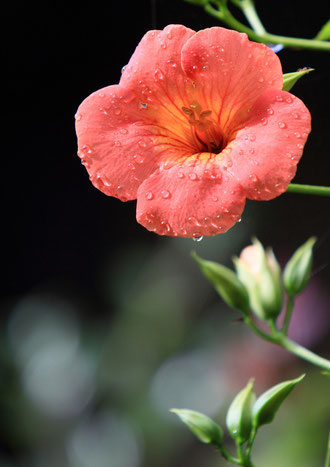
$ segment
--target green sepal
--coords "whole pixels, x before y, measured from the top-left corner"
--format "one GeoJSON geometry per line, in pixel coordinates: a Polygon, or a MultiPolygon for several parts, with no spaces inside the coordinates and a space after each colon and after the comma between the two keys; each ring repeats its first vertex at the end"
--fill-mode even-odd
{"type": "Polygon", "coordinates": [[[249,301],[248,294],[243,284],[239,280],[234,272],[230,269],[224,266],[214,262],[205,260],[201,258],[194,252],[191,254],[199,266],[202,272],[205,276],[212,284],[218,293],[222,298],[230,307],[240,311],[245,314],[249,314],[249,301]]]}
{"type": "Polygon", "coordinates": [[[226,425],[231,436],[240,444],[249,439],[252,428],[252,410],[256,397],[255,393],[253,391],[254,380],[250,380],[248,384],[236,395],[229,408],[226,417],[226,425]]]}
{"type": "Polygon", "coordinates": [[[316,36],[315,39],[316,40],[330,40],[330,18],[323,26],[316,36]]]}
{"type": "Polygon", "coordinates": [[[310,278],[313,256],[312,249],[316,241],[316,237],[312,237],[298,248],[287,263],[284,270],[283,277],[284,286],[289,296],[294,297],[301,292],[302,292],[308,283],[310,278]]]}
{"type": "Polygon", "coordinates": [[[283,402],[288,396],[298,382],[299,382],[303,379],[305,375],[301,375],[301,376],[293,380],[286,381],[279,384],[271,388],[262,394],[255,402],[252,410],[253,414],[253,420],[252,422],[254,427],[257,428],[262,425],[270,423],[273,419],[276,413],[283,402]]]}
{"type": "Polygon", "coordinates": [[[291,89],[301,77],[305,75],[314,70],[315,69],[311,68],[306,67],[304,68],[297,70],[299,71],[283,74],[283,88],[281,88],[285,91],[290,91],[291,89]]]}
{"type": "Polygon", "coordinates": [[[174,408],[169,411],[174,413],[180,418],[183,423],[187,425],[197,438],[202,442],[208,444],[212,444],[218,446],[222,446],[223,432],[222,428],[211,419],[207,416],[199,412],[187,409],[174,409],[174,408]]]}

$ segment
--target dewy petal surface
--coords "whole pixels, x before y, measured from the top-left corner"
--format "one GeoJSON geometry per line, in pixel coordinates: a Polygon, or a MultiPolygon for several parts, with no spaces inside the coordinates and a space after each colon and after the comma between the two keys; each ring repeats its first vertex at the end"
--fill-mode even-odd
{"type": "Polygon", "coordinates": [[[282,68],[278,58],[266,45],[250,42],[245,34],[217,27],[197,32],[180,25],[171,25],[160,31],[150,31],[142,39],[124,70],[119,84],[104,88],[90,95],[80,106],[76,115],[76,129],[78,137],[78,154],[89,173],[92,183],[103,192],[125,201],[137,198],[137,220],[148,229],[162,235],[195,237],[225,232],[237,222],[243,210],[246,198],[261,200],[271,199],[285,191],[294,174],[310,129],[310,115],[303,103],[292,95],[282,91],[282,68]]]}
{"type": "Polygon", "coordinates": [[[197,237],[224,233],[238,221],[244,208],[245,196],[240,184],[225,170],[216,164],[206,166],[202,163],[195,165],[185,163],[174,166],[167,170],[162,169],[150,176],[140,187],[138,191],[137,212],[137,221],[148,229],[162,235],[198,238],[197,237]]]}
{"type": "Polygon", "coordinates": [[[183,101],[182,93],[186,96],[193,88],[184,75],[180,63],[181,47],[195,32],[183,26],[170,26],[161,31],[151,31],[146,34],[138,46],[129,63],[124,70],[120,84],[107,87],[91,94],[79,107],[76,114],[76,130],[78,138],[78,153],[90,175],[91,182],[99,189],[108,195],[117,197],[124,201],[135,199],[139,185],[164,162],[191,155],[194,151],[191,145],[191,128],[180,106],[183,101]]]}
{"type": "Polygon", "coordinates": [[[244,122],[244,126],[237,133],[234,140],[229,144],[232,166],[228,169],[244,189],[248,198],[258,200],[269,200],[283,193],[296,173],[296,167],[302,155],[304,146],[311,128],[309,111],[300,99],[285,91],[268,90],[259,97],[251,110],[249,119],[244,122]]]}
{"type": "Polygon", "coordinates": [[[198,31],[192,38],[188,40],[182,50],[182,66],[188,77],[197,83],[196,87],[207,108],[210,108],[217,117],[218,124],[224,133],[229,134],[238,122],[248,117],[248,113],[250,108],[261,93],[270,88],[282,89],[283,80],[281,63],[278,57],[265,45],[249,41],[246,34],[217,27],[198,31]]]}

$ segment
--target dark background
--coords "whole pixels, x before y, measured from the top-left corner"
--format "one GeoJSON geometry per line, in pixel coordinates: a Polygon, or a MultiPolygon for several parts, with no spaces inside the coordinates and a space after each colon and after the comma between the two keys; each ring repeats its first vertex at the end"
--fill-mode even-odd
{"type": "MultiPolygon", "coordinates": [[[[203,256],[230,264],[230,258],[249,242],[252,235],[257,235],[265,245],[272,245],[283,264],[294,249],[312,235],[317,235],[314,268],[317,284],[323,291],[322,300],[329,300],[330,224],[329,198],[289,194],[267,203],[248,202],[242,221],[226,234],[197,244],[187,240],[160,237],[145,230],[135,220],[135,202],[124,203],[104,195],[93,187],[76,154],[74,115],[80,102],[93,91],[119,81],[121,68],[127,63],[137,44],[148,29],[161,29],[170,23],[180,23],[197,30],[218,24],[199,8],[179,0],[145,1],[100,3],[96,2],[13,2],[4,8],[3,22],[5,56],[3,74],[7,81],[3,89],[4,101],[9,103],[4,119],[8,126],[2,140],[3,228],[5,238],[2,244],[3,269],[2,326],[1,342],[3,368],[0,384],[5,395],[3,405],[3,466],[86,466],[75,460],[68,461],[64,454],[46,464],[38,454],[41,445],[28,430],[22,434],[17,428],[25,420],[29,397],[25,395],[21,375],[9,329],[18,304],[29,298],[70,303],[75,310],[72,314],[82,330],[82,340],[89,350],[102,347],[122,305],[118,305],[118,289],[122,290],[121,297],[132,294],[132,285],[144,274],[146,261],[155,261],[152,271],[164,273],[166,280],[173,274],[178,285],[184,279],[188,291],[200,284],[202,290],[196,303],[187,305],[185,331],[175,345],[159,354],[158,364],[173,352],[192,345],[191,329],[195,334],[202,321],[202,309],[217,300],[188,257],[193,247],[203,256]]],[[[315,51],[285,50],[279,53],[285,73],[307,66],[316,69],[294,87],[293,92],[303,100],[311,112],[313,128],[295,179],[296,183],[330,185],[329,54],[315,51]]],[[[256,5],[267,30],[277,34],[312,38],[327,20],[328,8],[325,2],[315,2],[315,7],[303,8],[300,3],[284,1],[260,2],[256,5]]],[[[164,455],[163,464],[155,453],[148,453],[140,465],[167,467],[192,462],[187,453],[180,462],[164,455]]],[[[319,352],[327,352],[326,335],[316,335],[314,343],[319,352]]],[[[46,432],[46,446],[56,429],[45,420],[40,432],[46,432]]],[[[93,408],[103,404],[104,393],[95,389],[93,408]]],[[[160,294],[178,295],[180,287],[173,288],[160,288],[160,294]]],[[[141,408],[136,400],[127,411],[131,414],[141,408]]],[[[169,328],[165,342],[173,336],[169,328]]],[[[73,424],[73,419],[64,417],[67,424],[73,424]]],[[[328,321],[321,321],[321,327],[328,327],[328,321]]],[[[143,423],[136,417],[135,422],[140,428],[143,423]]],[[[112,467],[121,467],[120,461],[114,462],[112,467]]],[[[119,367],[128,365],[124,358],[119,367]]],[[[158,331],[149,325],[151,334],[158,331]]],[[[152,441],[145,434],[146,444],[152,441]]],[[[91,467],[104,466],[95,462],[91,467]]],[[[116,408],[117,398],[111,403],[116,408]]],[[[243,377],[239,387],[246,383],[243,377]]]]}

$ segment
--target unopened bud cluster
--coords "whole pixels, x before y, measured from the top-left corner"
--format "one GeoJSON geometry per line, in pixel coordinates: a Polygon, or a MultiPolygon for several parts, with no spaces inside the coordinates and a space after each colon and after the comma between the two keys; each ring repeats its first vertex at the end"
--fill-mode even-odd
{"type": "Polygon", "coordinates": [[[250,310],[259,318],[266,321],[275,320],[282,310],[285,290],[291,299],[304,290],[310,278],[312,262],[312,249],[316,240],[313,236],[297,250],[288,262],[283,273],[271,248],[265,250],[260,241],[254,239],[251,245],[243,249],[239,257],[233,258],[236,274],[230,269],[214,262],[203,260],[194,253],[194,257],[204,274],[213,285],[218,293],[230,307],[240,311],[246,316],[250,310]]]}

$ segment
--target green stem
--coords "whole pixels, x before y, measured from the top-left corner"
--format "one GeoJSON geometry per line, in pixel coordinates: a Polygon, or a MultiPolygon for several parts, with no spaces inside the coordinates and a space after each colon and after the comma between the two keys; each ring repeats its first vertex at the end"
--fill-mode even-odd
{"type": "Polygon", "coordinates": [[[326,196],[330,196],[330,187],[324,186],[307,185],[295,184],[290,184],[287,189],[287,192],[306,194],[313,195],[326,196]]]}
{"type": "Polygon", "coordinates": [[[262,35],[266,33],[266,31],[258,15],[254,5],[253,1],[249,0],[241,0],[240,3],[240,7],[242,10],[245,16],[253,29],[257,34],[262,35]]]}
{"type": "Polygon", "coordinates": [[[257,430],[256,426],[253,426],[248,443],[246,451],[247,456],[250,456],[251,450],[254,443],[257,432],[257,430]]]}
{"type": "Polygon", "coordinates": [[[285,335],[287,334],[288,329],[290,321],[294,306],[294,298],[289,296],[288,299],[286,311],[284,320],[281,332],[285,335]]]}
{"type": "Polygon", "coordinates": [[[273,326],[271,329],[271,334],[267,334],[258,328],[249,317],[245,317],[244,320],[247,325],[257,334],[265,340],[269,341],[282,347],[299,357],[323,369],[330,371],[330,361],[324,358],[319,356],[311,351],[300,345],[291,340],[280,332],[273,326]]]}
{"type": "Polygon", "coordinates": [[[221,10],[218,10],[208,3],[204,7],[206,12],[217,19],[222,21],[227,25],[240,32],[245,32],[249,37],[251,39],[258,42],[267,43],[281,44],[288,47],[326,51],[330,51],[330,41],[325,41],[312,39],[296,38],[276,35],[266,32],[260,34],[255,31],[234,18],[226,6],[221,6],[221,10]]]}
{"type": "Polygon", "coordinates": [[[250,456],[248,452],[246,450],[245,453],[243,447],[241,444],[237,444],[237,453],[240,461],[240,465],[243,467],[254,467],[250,459],[250,456]]]}
{"type": "Polygon", "coordinates": [[[330,371],[330,361],[322,357],[321,357],[309,350],[293,341],[285,336],[278,336],[278,344],[290,352],[311,363],[326,370],[330,371]]]}
{"type": "Polygon", "coordinates": [[[278,343],[277,338],[271,335],[264,332],[256,326],[249,316],[245,316],[244,318],[244,322],[258,335],[265,340],[266,340],[275,344],[277,344],[278,343]]]}
{"type": "Polygon", "coordinates": [[[221,454],[224,458],[226,460],[229,462],[233,463],[237,465],[241,465],[240,460],[231,455],[224,446],[217,446],[217,450],[218,448],[221,454]]]}
{"type": "Polygon", "coordinates": [[[328,440],[327,451],[325,463],[324,467],[330,467],[330,431],[329,433],[328,440]]]}

